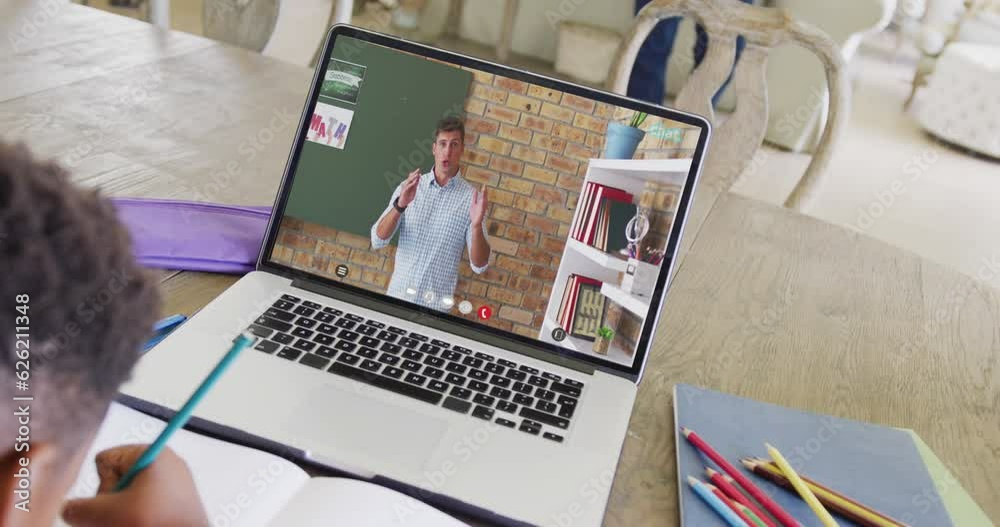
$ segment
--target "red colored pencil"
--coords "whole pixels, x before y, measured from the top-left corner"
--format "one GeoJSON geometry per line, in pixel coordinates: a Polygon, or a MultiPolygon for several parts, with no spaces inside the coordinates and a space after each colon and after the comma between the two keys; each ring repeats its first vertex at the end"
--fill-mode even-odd
{"type": "Polygon", "coordinates": [[[801,527],[797,521],[739,471],[706,442],[690,429],[682,427],[681,431],[687,440],[706,455],[729,475],[780,522],[784,527],[801,527]]]}
{"type": "Polygon", "coordinates": [[[757,524],[751,520],[741,509],[737,507],[735,503],[716,487],[710,484],[705,485],[742,520],[750,527],[753,527],[757,524]]]}
{"type": "Polygon", "coordinates": [[[726,478],[728,477],[710,468],[706,468],[709,479],[715,485],[732,500],[737,502],[745,506],[749,509],[763,522],[769,527],[777,527],[768,515],[765,514],[750,500],[731,483],[726,478]]]}

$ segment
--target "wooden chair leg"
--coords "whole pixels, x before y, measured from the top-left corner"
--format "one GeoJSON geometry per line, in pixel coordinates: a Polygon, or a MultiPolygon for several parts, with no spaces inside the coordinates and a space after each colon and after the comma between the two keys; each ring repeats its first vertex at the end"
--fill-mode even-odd
{"type": "Polygon", "coordinates": [[[460,26],[465,4],[465,0],[450,0],[449,10],[446,19],[444,30],[444,36],[453,37],[457,37],[460,32],[460,26]]]}
{"type": "Polygon", "coordinates": [[[851,89],[847,76],[843,58],[836,43],[827,35],[818,29],[802,22],[796,22],[793,27],[794,40],[805,49],[813,53],[824,65],[829,95],[829,101],[827,122],[811,160],[802,177],[785,201],[784,206],[799,212],[807,212],[810,204],[818,193],[822,177],[831,160],[835,146],[844,130],[850,109],[851,89]]]}
{"type": "Polygon", "coordinates": [[[517,12],[519,0],[505,0],[505,9],[503,23],[501,29],[500,40],[497,49],[497,56],[500,62],[506,62],[509,57],[512,41],[514,20],[517,12]]]}

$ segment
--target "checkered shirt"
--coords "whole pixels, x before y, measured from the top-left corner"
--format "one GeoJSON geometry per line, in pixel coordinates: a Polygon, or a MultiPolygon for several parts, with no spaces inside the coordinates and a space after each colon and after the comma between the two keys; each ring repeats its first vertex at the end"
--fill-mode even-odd
{"type": "MultiPolygon", "coordinates": [[[[388,295],[442,311],[447,311],[451,308],[440,300],[444,297],[452,297],[457,281],[461,255],[467,246],[470,253],[470,266],[477,275],[483,273],[489,264],[479,267],[471,262],[472,231],[469,215],[475,188],[458,173],[443,186],[438,185],[432,170],[421,176],[414,201],[407,207],[397,225],[399,239],[395,257],[394,271],[387,290],[388,295]],[[433,294],[433,299],[427,296],[428,291],[433,294]]],[[[380,249],[389,244],[392,236],[382,240],[377,233],[377,226],[383,217],[393,209],[393,205],[401,190],[401,185],[394,190],[386,209],[371,229],[371,244],[374,249],[380,249]]],[[[488,236],[483,221],[483,236],[488,236]]]]}

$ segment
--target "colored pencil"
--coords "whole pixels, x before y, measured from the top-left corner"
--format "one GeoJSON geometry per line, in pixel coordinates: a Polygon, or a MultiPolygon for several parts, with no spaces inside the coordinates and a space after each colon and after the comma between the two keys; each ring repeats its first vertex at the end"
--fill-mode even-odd
{"type": "Polygon", "coordinates": [[[773,515],[776,520],[786,527],[800,527],[799,523],[768,496],[756,486],[740,471],[725,459],[706,442],[690,429],[682,427],[681,432],[690,443],[703,452],[717,465],[731,477],[769,512],[773,515]]]}
{"type": "Polygon", "coordinates": [[[171,333],[178,328],[181,324],[187,320],[187,316],[180,314],[176,314],[160,320],[154,324],[153,329],[154,334],[146,343],[143,348],[143,352],[147,351],[163,340],[171,333]]]}
{"type": "Polygon", "coordinates": [[[192,415],[195,408],[240,353],[256,341],[255,337],[245,334],[241,334],[235,340],[232,346],[198,387],[187,401],[178,411],[155,440],[141,455],[135,463],[118,482],[114,490],[118,492],[128,487],[137,475],[151,464],[163,449],[170,438],[176,431],[184,426],[192,415]]]}
{"type": "Polygon", "coordinates": [[[792,468],[778,450],[770,444],[765,444],[768,453],[792,484],[797,492],[813,511],[820,520],[824,527],[838,527],[837,523],[830,514],[823,506],[811,490],[792,468]]]}
{"type": "Polygon", "coordinates": [[[728,498],[723,492],[713,485],[706,483],[702,483],[728,507],[749,527],[754,527],[754,523],[743,511],[744,509],[739,508],[737,503],[728,498]]]}
{"type": "MultiPolygon", "coordinates": [[[[881,518],[890,524],[906,527],[907,525],[874,509],[858,502],[849,497],[806,477],[800,475],[805,482],[815,489],[820,489],[846,503],[852,505],[862,511],[867,511],[870,515],[881,518]]],[[[774,463],[767,462],[768,467],[778,468],[772,464],[774,463]]]]}
{"type": "MultiPolygon", "coordinates": [[[[906,527],[906,525],[885,515],[865,506],[811,480],[800,475],[821,502],[833,512],[863,527],[906,527]]],[[[780,486],[790,490],[794,490],[790,482],[778,468],[769,461],[759,459],[741,460],[745,466],[754,473],[780,486]]]]}
{"type": "Polygon", "coordinates": [[[736,506],[741,509],[744,513],[752,522],[755,527],[767,527],[762,518],[754,513],[754,512],[742,504],[736,503],[736,506]]]}
{"type": "Polygon", "coordinates": [[[688,476],[688,483],[693,489],[717,514],[723,518],[730,527],[750,527],[741,519],[723,502],[714,494],[699,480],[692,476],[688,476]]]}
{"type": "Polygon", "coordinates": [[[777,527],[768,516],[758,509],[755,504],[734,486],[730,481],[732,479],[711,468],[705,468],[709,478],[717,487],[731,499],[736,502],[741,504],[750,510],[767,527],[777,527]]]}
{"type": "MultiPolygon", "coordinates": [[[[873,524],[863,516],[859,515],[851,509],[842,507],[839,503],[830,500],[815,488],[811,488],[818,499],[832,512],[862,527],[873,527],[871,526],[883,527],[879,524],[873,524]]],[[[756,464],[752,465],[744,461],[744,464],[754,473],[792,492],[796,492],[790,481],[776,466],[771,467],[762,461],[750,462],[756,464]]]]}

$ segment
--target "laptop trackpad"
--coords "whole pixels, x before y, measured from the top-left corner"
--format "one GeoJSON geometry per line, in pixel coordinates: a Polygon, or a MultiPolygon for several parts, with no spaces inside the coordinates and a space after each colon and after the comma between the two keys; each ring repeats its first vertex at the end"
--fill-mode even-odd
{"type": "MultiPolygon", "coordinates": [[[[449,427],[447,421],[385,402],[376,397],[386,392],[360,384],[356,390],[347,390],[330,384],[310,391],[299,403],[297,408],[287,414],[291,421],[286,429],[298,431],[303,440],[302,445],[310,450],[313,457],[349,468],[365,458],[377,461],[379,465],[420,471],[442,440],[449,427]]],[[[370,469],[374,466],[358,466],[357,468],[370,469]]]]}

